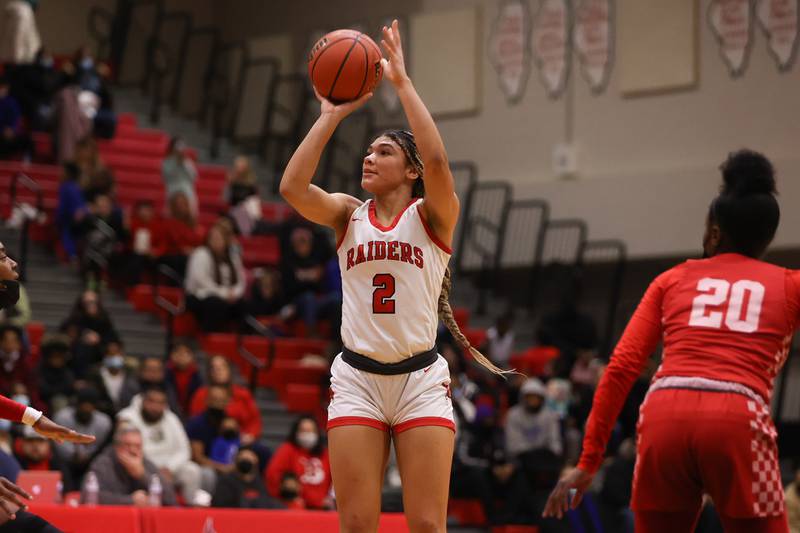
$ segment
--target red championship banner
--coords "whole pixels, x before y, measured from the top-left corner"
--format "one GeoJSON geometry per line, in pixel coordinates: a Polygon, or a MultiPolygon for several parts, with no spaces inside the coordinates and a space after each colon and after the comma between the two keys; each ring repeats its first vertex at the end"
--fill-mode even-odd
{"type": "Polygon", "coordinates": [[[798,14],[800,10],[798,6],[799,0],[758,0],[756,7],[757,20],[767,36],[769,50],[775,59],[781,72],[791,69],[797,51],[798,41],[798,14]]]}
{"type": "Polygon", "coordinates": [[[708,9],[708,23],[719,44],[720,54],[728,68],[731,76],[738,77],[742,75],[746,67],[753,40],[753,12],[751,0],[712,0],[708,9]]]}
{"type": "Polygon", "coordinates": [[[573,32],[573,42],[580,64],[582,74],[595,94],[602,93],[606,87],[611,69],[613,49],[613,21],[612,16],[613,0],[582,0],[578,5],[575,15],[575,26],[573,32]]]}
{"type": "Polygon", "coordinates": [[[539,69],[540,77],[550,98],[558,98],[563,93],[568,76],[571,47],[569,36],[570,26],[570,14],[567,0],[542,0],[539,10],[534,18],[532,35],[534,59],[539,69]]]}
{"type": "Polygon", "coordinates": [[[504,0],[499,7],[498,15],[492,27],[489,43],[489,58],[497,74],[500,87],[509,102],[513,104],[520,101],[524,93],[530,73],[530,48],[531,18],[527,0],[504,0]]]}

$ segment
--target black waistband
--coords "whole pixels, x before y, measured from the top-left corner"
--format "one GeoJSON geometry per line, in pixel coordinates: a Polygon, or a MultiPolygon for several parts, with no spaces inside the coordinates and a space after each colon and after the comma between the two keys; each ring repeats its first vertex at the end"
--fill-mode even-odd
{"type": "Polygon", "coordinates": [[[368,357],[352,351],[344,347],[342,351],[342,359],[351,366],[359,370],[370,373],[384,375],[397,375],[410,373],[427,367],[436,362],[438,358],[438,354],[435,346],[429,350],[416,354],[411,357],[395,363],[382,363],[368,357]]]}

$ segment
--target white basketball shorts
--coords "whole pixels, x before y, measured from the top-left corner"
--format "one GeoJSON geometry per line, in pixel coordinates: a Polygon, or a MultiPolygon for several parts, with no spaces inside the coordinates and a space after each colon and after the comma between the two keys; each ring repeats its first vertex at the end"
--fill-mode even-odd
{"type": "Polygon", "coordinates": [[[369,373],[352,367],[339,356],[334,359],[331,370],[331,397],[328,409],[328,429],[348,425],[364,425],[397,433],[419,426],[442,426],[455,430],[452,402],[451,398],[449,369],[446,360],[440,355],[432,365],[410,373],[395,375],[384,375],[369,373]]]}

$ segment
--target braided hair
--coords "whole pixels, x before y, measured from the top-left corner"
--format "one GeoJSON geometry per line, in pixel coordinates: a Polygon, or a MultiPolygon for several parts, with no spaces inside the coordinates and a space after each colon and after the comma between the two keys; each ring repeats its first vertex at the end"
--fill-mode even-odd
{"type": "MultiPolygon", "coordinates": [[[[494,374],[503,375],[514,372],[501,369],[495,365],[477,349],[473,347],[456,322],[449,300],[450,293],[452,288],[452,277],[450,268],[447,266],[443,277],[441,291],[438,301],[438,314],[439,318],[462,348],[470,352],[475,362],[479,364],[494,374]]],[[[412,198],[423,198],[425,193],[423,177],[424,165],[412,132],[405,130],[388,130],[382,135],[389,138],[399,146],[405,155],[406,159],[418,175],[413,185],[412,198]]]]}

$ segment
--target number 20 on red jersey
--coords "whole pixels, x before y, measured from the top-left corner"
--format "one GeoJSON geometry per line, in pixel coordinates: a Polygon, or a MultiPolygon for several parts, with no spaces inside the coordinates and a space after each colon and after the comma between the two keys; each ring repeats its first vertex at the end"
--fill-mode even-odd
{"type": "Polygon", "coordinates": [[[724,325],[729,329],[736,332],[749,333],[755,332],[758,328],[765,291],[765,287],[759,282],[748,280],[741,280],[731,283],[726,280],[710,278],[702,278],[697,285],[697,290],[700,294],[694,298],[689,322],[690,326],[721,329],[724,325]]]}

